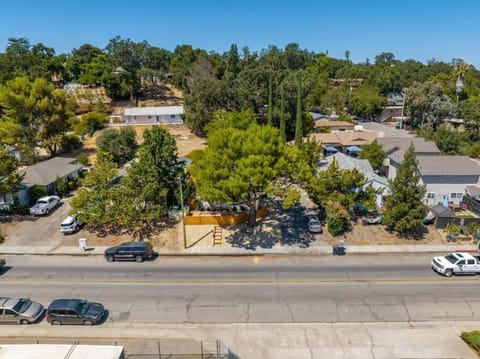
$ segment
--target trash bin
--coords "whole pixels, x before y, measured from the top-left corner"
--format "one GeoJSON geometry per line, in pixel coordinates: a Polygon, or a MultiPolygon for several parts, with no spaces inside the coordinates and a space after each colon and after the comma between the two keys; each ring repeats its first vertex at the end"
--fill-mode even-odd
{"type": "Polygon", "coordinates": [[[87,248],[87,238],[81,238],[77,241],[79,242],[79,247],[83,249],[85,251],[87,248]]]}

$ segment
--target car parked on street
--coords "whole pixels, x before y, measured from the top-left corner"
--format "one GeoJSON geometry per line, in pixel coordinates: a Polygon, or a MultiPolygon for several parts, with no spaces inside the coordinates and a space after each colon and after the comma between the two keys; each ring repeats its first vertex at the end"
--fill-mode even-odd
{"type": "Polygon", "coordinates": [[[50,196],[46,196],[41,198],[37,200],[36,204],[32,207],[30,209],[30,214],[36,216],[43,215],[47,215],[52,211],[58,206],[60,202],[60,198],[57,196],[54,195],[50,196]]]}
{"type": "Polygon", "coordinates": [[[60,224],[60,232],[66,234],[68,234],[78,232],[83,224],[84,223],[79,220],[78,221],[77,215],[70,215],[72,216],[67,216],[60,224]]]}
{"type": "Polygon", "coordinates": [[[0,323],[4,324],[8,323],[11,324],[30,324],[34,323],[41,317],[44,312],[44,307],[40,303],[34,302],[29,299],[25,298],[0,297],[0,323]]]}
{"type": "Polygon", "coordinates": [[[126,242],[115,247],[111,247],[105,250],[104,256],[108,262],[127,260],[134,260],[137,262],[142,262],[147,259],[151,259],[154,255],[153,247],[150,243],[146,242],[126,242]]]}
{"type": "Polygon", "coordinates": [[[55,299],[49,306],[46,313],[46,320],[53,325],[73,324],[94,325],[98,324],[102,321],[105,314],[105,310],[103,305],[99,303],[95,303],[84,300],[76,299],[55,299]]]}

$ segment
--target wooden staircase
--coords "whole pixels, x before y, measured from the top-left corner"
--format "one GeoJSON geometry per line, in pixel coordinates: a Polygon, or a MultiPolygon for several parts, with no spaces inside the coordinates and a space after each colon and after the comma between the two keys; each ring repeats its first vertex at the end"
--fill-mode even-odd
{"type": "Polygon", "coordinates": [[[222,229],[220,226],[216,226],[214,227],[213,236],[213,246],[221,245],[222,243],[222,237],[223,237],[222,233],[222,229]]]}

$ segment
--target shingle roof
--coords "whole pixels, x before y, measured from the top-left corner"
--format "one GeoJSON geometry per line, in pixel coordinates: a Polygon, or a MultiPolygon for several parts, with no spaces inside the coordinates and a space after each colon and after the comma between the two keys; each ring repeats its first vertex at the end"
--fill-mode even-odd
{"type": "Polygon", "coordinates": [[[67,157],[55,157],[48,160],[37,163],[31,166],[27,166],[25,169],[25,176],[22,183],[28,186],[31,186],[36,184],[45,186],[52,183],[56,180],[57,176],[62,177],[70,174],[82,168],[83,165],[75,163],[76,159],[67,157]]]}
{"type": "Polygon", "coordinates": [[[346,146],[350,146],[355,145],[360,146],[371,143],[377,138],[377,134],[373,132],[355,131],[349,132],[322,133],[312,134],[313,138],[318,142],[325,144],[333,143],[337,143],[346,146]]]}
{"type": "Polygon", "coordinates": [[[320,119],[315,121],[315,127],[349,127],[353,129],[353,127],[356,126],[352,123],[345,121],[337,121],[320,119]]]}
{"type": "Polygon", "coordinates": [[[467,156],[417,156],[419,170],[422,176],[432,176],[430,175],[447,176],[475,175],[480,176],[480,166],[467,156]]]}
{"type": "Polygon", "coordinates": [[[159,106],[157,107],[145,107],[129,108],[125,108],[124,113],[125,116],[145,116],[152,115],[150,116],[173,115],[179,115],[184,113],[183,106],[159,106]]]}
{"type": "Polygon", "coordinates": [[[367,180],[371,181],[375,181],[387,187],[389,186],[387,178],[382,177],[375,173],[369,161],[365,159],[357,159],[342,153],[337,153],[323,159],[320,163],[319,170],[326,170],[335,158],[341,170],[351,170],[356,169],[364,175],[367,180]]]}
{"type": "Polygon", "coordinates": [[[427,141],[420,137],[381,137],[377,139],[378,143],[382,145],[384,149],[387,153],[392,152],[396,150],[407,150],[412,142],[416,153],[441,153],[435,143],[431,141],[427,141]]]}

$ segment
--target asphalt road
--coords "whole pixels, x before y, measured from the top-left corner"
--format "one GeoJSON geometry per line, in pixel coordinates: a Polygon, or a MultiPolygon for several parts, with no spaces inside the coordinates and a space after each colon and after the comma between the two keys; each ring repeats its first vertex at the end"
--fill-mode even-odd
{"type": "Polygon", "coordinates": [[[54,298],[79,297],[103,303],[109,311],[109,321],[119,322],[156,323],[313,323],[348,322],[402,322],[411,321],[480,320],[480,278],[474,276],[445,278],[434,273],[429,266],[430,256],[412,256],[379,255],[347,257],[246,257],[160,258],[152,262],[140,263],[107,263],[100,257],[6,256],[9,267],[3,270],[0,281],[2,295],[29,297],[46,305],[54,298]]]}

